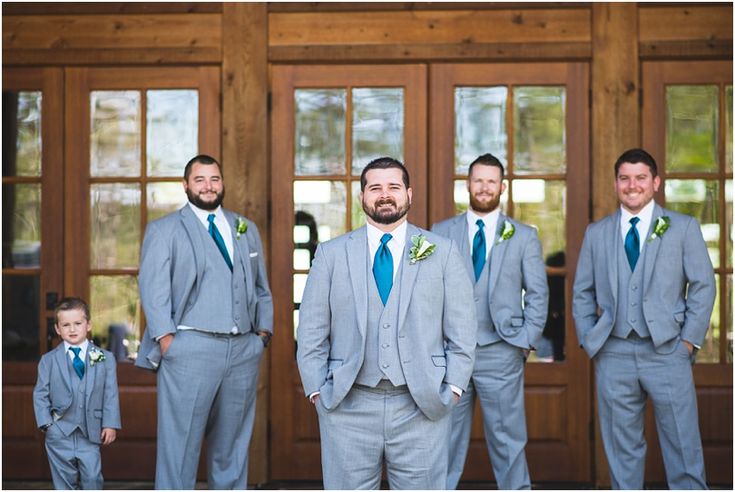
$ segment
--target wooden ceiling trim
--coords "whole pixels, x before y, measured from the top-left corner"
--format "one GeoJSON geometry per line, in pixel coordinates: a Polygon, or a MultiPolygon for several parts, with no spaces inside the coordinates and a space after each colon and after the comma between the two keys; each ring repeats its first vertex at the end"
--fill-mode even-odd
{"type": "Polygon", "coordinates": [[[639,27],[638,31],[639,41],[644,44],[657,42],[674,41],[718,41],[729,40],[732,44],[733,36],[733,11],[732,4],[722,4],[717,6],[648,6],[639,6],[639,27]]]}

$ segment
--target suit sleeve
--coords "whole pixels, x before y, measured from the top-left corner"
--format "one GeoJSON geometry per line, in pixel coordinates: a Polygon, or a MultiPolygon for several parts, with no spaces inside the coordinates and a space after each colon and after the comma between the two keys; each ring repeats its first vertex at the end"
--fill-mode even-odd
{"type": "Polygon", "coordinates": [[[152,223],[147,226],[141,251],[141,259],[139,273],[139,286],[141,302],[146,316],[147,332],[153,340],[170,333],[176,333],[176,327],[173,318],[171,279],[172,259],[170,241],[156,223],[152,223]]]}
{"type": "Polygon", "coordinates": [[[328,370],[328,358],[330,350],[331,310],[329,299],[331,286],[330,269],[322,245],[319,245],[307,279],[299,314],[299,323],[297,331],[297,362],[306,397],[320,389],[326,381],[328,370]]]}
{"type": "Polygon", "coordinates": [[[256,331],[264,331],[273,334],[273,303],[272,296],[267,276],[261,239],[256,225],[250,222],[254,230],[255,248],[258,254],[258,270],[255,285],[257,300],[257,310],[255,324],[256,331]]]}
{"type": "Polygon", "coordinates": [[[445,352],[447,367],[445,378],[445,383],[466,390],[473,369],[475,353],[477,325],[474,299],[473,294],[473,288],[454,241],[446,241],[450,246],[447,262],[444,269],[444,292],[443,327],[445,343],[445,352]]]}
{"type": "Polygon", "coordinates": [[[105,381],[103,402],[102,423],[102,428],[108,428],[121,429],[121,424],[119,398],[119,392],[117,382],[117,363],[112,353],[105,352],[105,381]]]}
{"type": "Polygon", "coordinates": [[[688,283],[686,299],[686,307],[685,322],[681,332],[682,339],[698,346],[702,345],[710,323],[710,319],[716,295],[715,280],[713,269],[702,233],[698,223],[695,219],[691,218],[688,222],[683,245],[683,267],[685,276],[688,283]]]}
{"type": "Polygon", "coordinates": [[[42,357],[39,363],[37,381],[33,391],[33,402],[36,421],[39,428],[44,426],[53,422],[53,418],[51,414],[50,389],[50,361],[49,357],[42,357]]]}
{"type": "Polygon", "coordinates": [[[529,348],[536,348],[542,336],[548,313],[548,304],[549,300],[548,281],[544,264],[541,245],[537,235],[534,229],[525,246],[522,258],[522,281],[525,292],[524,299],[524,322],[528,339],[529,348]]]}
{"type": "Polygon", "coordinates": [[[573,289],[573,316],[575,320],[576,330],[577,335],[580,346],[582,346],[585,336],[598,321],[592,248],[592,241],[590,237],[590,229],[588,226],[584,239],[578,260],[573,289]]]}

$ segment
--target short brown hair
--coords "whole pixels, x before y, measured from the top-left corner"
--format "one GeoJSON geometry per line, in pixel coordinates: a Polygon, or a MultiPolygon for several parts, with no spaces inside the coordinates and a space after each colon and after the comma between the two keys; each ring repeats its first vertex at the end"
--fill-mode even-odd
{"type": "Polygon", "coordinates": [[[194,164],[213,165],[217,165],[221,175],[223,176],[222,168],[219,162],[214,158],[208,155],[204,154],[199,154],[191,159],[185,166],[184,175],[184,180],[187,182],[191,173],[191,169],[194,164]]]}
{"type": "Polygon", "coordinates": [[[90,311],[88,304],[82,299],[78,297],[65,297],[59,301],[55,309],[55,316],[57,324],[58,322],[58,313],[62,311],[81,310],[84,314],[85,318],[89,321],[91,320],[90,311]]]}

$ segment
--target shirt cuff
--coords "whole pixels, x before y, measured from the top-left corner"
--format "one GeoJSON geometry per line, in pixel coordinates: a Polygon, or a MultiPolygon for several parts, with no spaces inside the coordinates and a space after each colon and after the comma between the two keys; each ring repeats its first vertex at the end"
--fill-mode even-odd
{"type": "Polygon", "coordinates": [[[454,393],[459,397],[461,397],[463,393],[463,390],[460,388],[454,385],[450,384],[449,386],[453,393],[454,393]]]}
{"type": "Polygon", "coordinates": [[[320,393],[321,392],[317,391],[312,393],[308,396],[309,401],[311,402],[314,397],[320,394],[320,393]]]}

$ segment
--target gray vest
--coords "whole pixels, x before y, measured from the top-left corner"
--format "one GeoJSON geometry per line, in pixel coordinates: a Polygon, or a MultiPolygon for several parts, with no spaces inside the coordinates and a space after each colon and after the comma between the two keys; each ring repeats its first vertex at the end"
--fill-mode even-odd
{"type": "Polygon", "coordinates": [[[356,379],[357,384],[374,387],[383,379],[389,379],[394,386],[406,385],[398,350],[397,337],[401,271],[406,261],[402,261],[393,284],[387,303],[383,306],[372,271],[368,272],[368,312],[366,330],[365,357],[361,368],[356,379]]]}
{"type": "Polygon", "coordinates": [[[489,273],[490,257],[488,256],[480,276],[474,286],[474,296],[476,307],[478,325],[477,336],[477,345],[482,346],[488,345],[497,342],[501,339],[494,327],[490,314],[489,295],[489,273]]]}
{"type": "MultiPolygon", "coordinates": [[[[233,303],[247,303],[247,293],[243,275],[232,274],[216,244],[203,226],[197,228],[205,247],[203,252],[205,267],[201,278],[197,278],[197,292],[196,301],[188,306],[179,324],[195,328],[199,330],[220,333],[230,333],[236,324],[234,320],[233,303]]],[[[235,274],[243,270],[237,252],[237,248],[234,248],[232,261],[235,274]]],[[[251,323],[249,319],[244,319],[237,324],[242,332],[249,332],[251,323]]]]}
{"type": "Polygon", "coordinates": [[[627,338],[633,329],[639,336],[644,338],[650,336],[645,320],[642,306],[643,292],[643,275],[646,247],[644,247],[632,273],[624,248],[618,248],[619,252],[617,260],[618,264],[618,284],[617,289],[618,293],[616,319],[612,335],[619,338],[627,338]]]}
{"type": "Polygon", "coordinates": [[[84,436],[88,437],[86,422],[86,406],[85,389],[88,378],[87,374],[90,368],[87,360],[85,363],[85,373],[84,378],[80,379],[73,367],[72,360],[67,351],[65,355],[67,362],[67,374],[64,375],[71,384],[72,394],[72,400],[71,404],[64,414],[63,419],[57,421],[57,424],[64,434],[68,436],[78,427],[84,436]]]}

